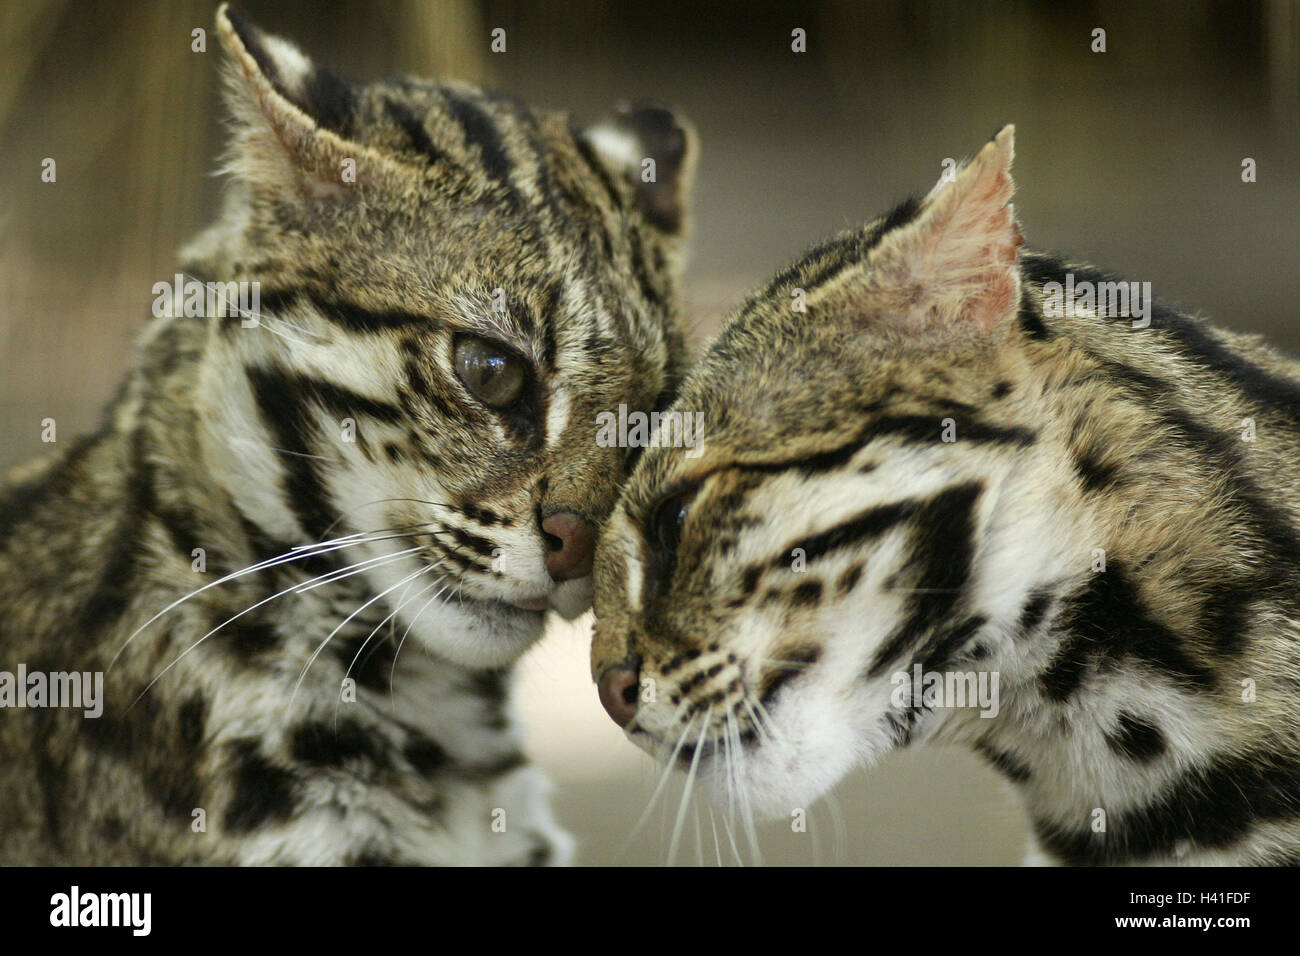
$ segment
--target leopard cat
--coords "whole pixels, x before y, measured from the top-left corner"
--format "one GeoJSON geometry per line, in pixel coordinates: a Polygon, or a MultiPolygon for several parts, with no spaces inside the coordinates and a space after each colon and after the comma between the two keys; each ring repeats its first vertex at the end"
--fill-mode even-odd
{"type": "Polygon", "coordinates": [[[594,416],[620,404],[650,410],[682,373],[684,342],[674,316],[694,140],[687,124],[653,102],[623,107],[592,129],[469,85],[406,78],[354,85],[224,6],[217,12],[233,124],[228,195],[220,217],[185,250],[172,312],[184,317],[190,282],[233,284],[222,303],[259,288],[257,313],[237,305],[206,317],[154,318],[143,334],[135,365],[99,432],[18,476],[0,498],[0,669],[42,681],[103,674],[102,714],[55,706],[0,709],[0,862],[8,864],[560,864],[572,859],[572,839],[554,823],[541,773],[526,761],[511,696],[512,663],[541,635],[547,606],[571,617],[590,605],[593,534],[615,503],[626,452],[594,443],[594,416]],[[654,159],[657,175],[643,182],[644,158],[654,159]]]}
{"type": "Polygon", "coordinates": [[[704,415],[702,449],[649,448],[635,468],[597,548],[593,671],[605,706],[638,745],[690,769],[732,810],[790,818],[854,767],[923,740],[966,745],[991,762],[1021,796],[1033,826],[1029,862],[1076,864],[1300,864],[1300,365],[1251,336],[1223,331],[1166,303],[1124,306],[1111,274],[1025,249],[1012,209],[1013,131],[1008,127],[929,195],[813,248],[740,306],[684,382],[672,410],[704,415]]]}

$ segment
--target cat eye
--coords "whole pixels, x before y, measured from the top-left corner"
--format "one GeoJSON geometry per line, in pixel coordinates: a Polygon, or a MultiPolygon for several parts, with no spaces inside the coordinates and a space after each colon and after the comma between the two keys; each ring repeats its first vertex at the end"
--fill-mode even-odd
{"type": "Polygon", "coordinates": [[[487,406],[498,409],[509,408],[521,398],[528,380],[528,366],[523,358],[502,344],[472,335],[462,335],[457,337],[454,347],[454,364],[457,375],[467,390],[477,399],[487,406]]]}
{"type": "Polygon", "coordinates": [[[683,528],[689,509],[689,497],[685,494],[679,494],[664,500],[655,510],[650,527],[651,542],[659,553],[666,555],[674,554],[680,541],[683,528]]]}

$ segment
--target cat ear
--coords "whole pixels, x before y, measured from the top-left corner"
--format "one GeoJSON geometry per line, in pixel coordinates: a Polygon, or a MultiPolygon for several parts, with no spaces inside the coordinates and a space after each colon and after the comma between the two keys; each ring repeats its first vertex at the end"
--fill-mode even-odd
{"type": "Polygon", "coordinates": [[[988,334],[1018,311],[1020,284],[1018,250],[1023,241],[1011,204],[1015,186],[1010,173],[1014,150],[1014,127],[1007,125],[953,176],[942,178],[921,204],[915,219],[886,233],[871,260],[873,297],[906,326],[952,332],[967,330],[988,334]]]}
{"type": "Polygon", "coordinates": [[[276,192],[280,196],[291,189],[303,198],[326,203],[342,199],[349,192],[362,147],[346,139],[355,109],[354,87],[332,71],[316,65],[293,44],[260,30],[229,4],[222,4],[215,15],[218,32],[227,55],[227,101],[235,120],[235,136],[227,169],[254,187],[276,192]]]}
{"type": "Polygon", "coordinates": [[[686,209],[698,148],[698,142],[693,127],[683,118],[667,107],[650,101],[643,101],[631,106],[621,105],[614,116],[583,131],[580,136],[608,170],[630,184],[639,210],[650,225],[665,237],[676,238],[685,234],[687,223],[686,209]]]}

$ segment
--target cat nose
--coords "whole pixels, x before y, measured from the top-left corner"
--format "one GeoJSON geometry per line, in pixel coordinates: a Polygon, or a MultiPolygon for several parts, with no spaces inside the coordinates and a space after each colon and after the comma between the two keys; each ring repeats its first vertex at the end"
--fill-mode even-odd
{"type": "Polygon", "coordinates": [[[561,511],[549,516],[542,521],[541,527],[549,546],[545,564],[550,577],[557,582],[588,576],[592,570],[596,533],[594,525],[574,513],[561,511]]]}
{"type": "Polygon", "coordinates": [[[636,669],[623,665],[614,665],[607,668],[602,674],[598,683],[599,698],[606,711],[618,726],[626,727],[636,714],[637,706],[638,673],[636,669]]]}

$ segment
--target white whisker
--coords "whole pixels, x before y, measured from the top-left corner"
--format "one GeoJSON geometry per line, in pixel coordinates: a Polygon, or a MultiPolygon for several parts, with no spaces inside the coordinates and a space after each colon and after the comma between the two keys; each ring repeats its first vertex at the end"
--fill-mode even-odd
{"type": "Polygon", "coordinates": [[[289,593],[303,593],[332,582],[361,573],[377,563],[394,560],[419,549],[413,548],[404,551],[372,558],[362,562],[332,571],[284,589],[247,607],[210,630],[189,646],[154,677],[135,699],[128,709],[132,708],[148,693],[151,688],[177,664],[210,637],[237,619],[289,593]]]}
{"type": "Polygon", "coordinates": [[[291,709],[297,693],[311,666],[325,647],[350,621],[367,608],[393,591],[398,587],[421,574],[433,570],[432,566],[421,566],[420,568],[400,580],[395,584],[370,598],[352,612],[332,630],[311,655],[299,676],[289,700],[289,704],[287,709],[291,709]]]}

